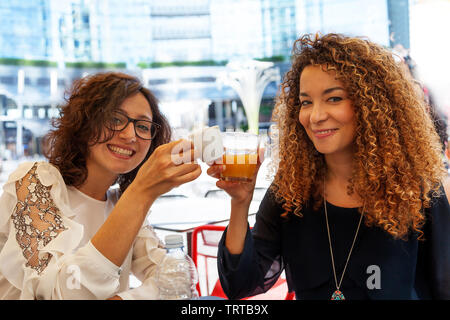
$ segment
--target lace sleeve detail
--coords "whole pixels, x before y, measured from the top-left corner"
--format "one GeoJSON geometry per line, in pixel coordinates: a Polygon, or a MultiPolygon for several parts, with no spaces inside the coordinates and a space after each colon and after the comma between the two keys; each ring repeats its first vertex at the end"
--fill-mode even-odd
{"type": "Polygon", "coordinates": [[[47,266],[52,256],[49,252],[41,254],[39,251],[60,234],[65,228],[62,221],[60,212],[54,203],[50,194],[51,186],[44,186],[40,181],[36,172],[37,164],[36,163],[24,177],[16,182],[17,203],[12,214],[12,220],[16,230],[16,239],[22,251],[23,255],[27,261],[26,266],[34,269],[40,274],[47,266]]]}

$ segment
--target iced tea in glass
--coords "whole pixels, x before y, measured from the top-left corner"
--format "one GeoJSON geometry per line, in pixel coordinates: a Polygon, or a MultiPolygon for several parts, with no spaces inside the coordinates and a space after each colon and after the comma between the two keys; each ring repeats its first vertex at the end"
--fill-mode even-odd
{"type": "Polygon", "coordinates": [[[224,153],[222,157],[222,162],[225,166],[225,170],[221,174],[220,179],[225,181],[248,182],[252,181],[252,177],[254,176],[257,166],[258,158],[258,152],[259,140],[258,135],[250,133],[238,132],[226,132],[221,134],[224,148],[224,153]]]}

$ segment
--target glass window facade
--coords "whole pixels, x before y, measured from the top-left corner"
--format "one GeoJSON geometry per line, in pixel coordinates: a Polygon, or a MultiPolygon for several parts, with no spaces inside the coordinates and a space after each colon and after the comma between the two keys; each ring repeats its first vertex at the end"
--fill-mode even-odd
{"type": "Polygon", "coordinates": [[[364,35],[383,45],[390,45],[390,34],[395,33],[396,38],[408,45],[408,0],[204,0],[130,0],[126,1],[118,0],[30,0],[26,1],[2,0],[0,7],[0,31],[1,57],[10,57],[32,59],[46,59],[54,61],[88,61],[125,62],[129,65],[145,62],[191,61],[212,60],[220,61],[238,58],[259,58],[279,56],[289,57],[294,40],[304,33],[326,32],[340,32],[355,35],[364,35]]]}
{"type": "Polygon", "coordinates": [[[48,47],[46,40],[48,36],[48,8],[46,1],[36,0],[23,1],[13,0],[5,0],[0,2],[0,45],[2,57],[19,58],[27,58],[42,59],[47,57],[51,52],[48,47]]]}
{"type": "Polygon", "coordinates": [[[298,28],[298,33],[314,33],[318,32],[325,33],[336,32],[356,36],[366,36],[373,41],[389,47],[389,24],[387,0],[303,0],[298,2],[297,11],[299,15],[298,19],[299,23],[298,28]]]}
{"type": "MultiPolygon", "coordinates": [[[[230,87],[218,88],[216,79],[228,61],[265,58],[276,62],[281,74],[288,70],[292,44],[302,33],[337,32],[353,35],[363,35],[383,45],[391,46],[401,42],[407,49],[409,42],[409,0],[145,0],[1,0],[0,5],[0,110],[1,121],[16,126],[12,128],[0,127],[0,140],[16,135],[25,133],[19,128],[33,128],[33,133],[39,138],[48,126],[48,119],[58,115],[57,106],[64,96],[64,90],[76,79],[89,73],[106,69],[86,66],[86,62],[116,63],[120,63],[119,69],[137,74],[157,95],[174,125],[185,123],[179,116],[179,108],[170,109],[178,101],[195,106],[202,105],[206,111],[199,113],[216,115],[210,118],[225,126],[244,118],[237,115],[239,98],[230,87]],[[18,60],[34,60],[31,67],[18,60]],[[180,68],[170,62],[180,62],[186,66],[180,68]],[[191,102],[197,99],[202,103],[191,102]]],[[[270,117],[270,105],[277,91],[277,85],[273,82],[264,90],[265,114],[261,121],[268,121],[270,117]]],[[[28,143],[16,138],[17,145],[7,147],[19,151],[28,143]]]]}

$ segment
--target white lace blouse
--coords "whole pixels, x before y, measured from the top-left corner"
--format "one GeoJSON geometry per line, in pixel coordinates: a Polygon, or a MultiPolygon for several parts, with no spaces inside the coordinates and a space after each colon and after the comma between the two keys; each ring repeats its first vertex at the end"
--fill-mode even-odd
{"type": "Polygon", "coordinates": [[[157,299],[158,290],[154,282],[154,274],[165,253],[160,241],[151,227],[145,222],[138,234],[132,247],[122,266],[118,267],[106,258],[89,241],[108,216],[118,199],[118,190],[108,190],[106,202],[91,198],[72,187],[67,187],[59,171],[48,162],[24,162],[9,177],[3,188],[3,193],[0,199],[0,299],[107,299],[117,294],[124,299],[157,299]],[[131,272],[143,283],[139,288],[129,289],[129,276],[131,272]]]}

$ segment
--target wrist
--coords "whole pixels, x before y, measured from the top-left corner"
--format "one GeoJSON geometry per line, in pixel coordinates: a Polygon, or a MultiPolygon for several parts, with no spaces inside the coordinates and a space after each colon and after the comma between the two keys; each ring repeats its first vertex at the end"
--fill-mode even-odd
{"type": "Polygon", "coordinates": [[[232,208],[248,210],[249,209],[252,198],[246,199],[236,199],[232,198],[231,200],[231,204],[232,208]]]}
{"type": "Polygon", "coordinates": [[[252,197],[250,197],[246,199],[241,199],[231,198],[231,205],[236,207],[243,208],[247,208],[247,210],[250,206],[251,201],[252,203],[252,197]]]}
{"type": "Polygon", "coordinates": [[[158,197],[154,195],[154,193],[141,187],[139,184],[131,183],[125,191],[121,198],[124,197],[129,199],[129,201],[130,201],[141,204],[145,207],[150,208],[150,207],[156,199],[158,197]]]}

